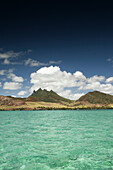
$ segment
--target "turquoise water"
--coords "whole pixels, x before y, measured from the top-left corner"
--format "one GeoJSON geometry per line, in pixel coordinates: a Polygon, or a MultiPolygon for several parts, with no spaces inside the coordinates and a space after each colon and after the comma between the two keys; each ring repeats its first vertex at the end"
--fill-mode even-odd
{"type": "Polygon", "coordinates": [[[104,170],[113,170],[113,110],[73,110],[68,111],[0,111],[0,170],[53,170],[51,169],[60,170],[85,170],[89,169],[104,170]]]}

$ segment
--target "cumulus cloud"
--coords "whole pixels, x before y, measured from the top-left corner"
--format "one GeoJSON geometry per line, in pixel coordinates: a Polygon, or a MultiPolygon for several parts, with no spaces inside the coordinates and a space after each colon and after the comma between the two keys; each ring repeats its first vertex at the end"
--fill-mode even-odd
{"type": "MultiPolygon", "coordinates": [[[[62,71],[59,66],[46,66],[39,69],[35,72],[31,73],[30,78],[30,82],[32,85],[33,86],[27,88],[31,88],[26,90],[27,87],[25,85],[25,90],[19,92],[18,95],[19,96],[23,96],[27,93],[26,91],[34,92],[33,91],[33,90],[37,90],[40,88],[50,90],[52,90],[56,92],[60,95],[67,98],[72,99],[77,99],[83,95],[88,91],[95,90],[110,94],[113,94],[113,84],[112,86],[113,81],[113,77],[110,77],[106,79],[105,76],[99,75],[101,76],[96,75],[87,78],[82,72],[78,71],[72,74],[72,73],[66,71],[62,71]]],[[[20,89],[22,86],[22,82],[24,81],[23,77],[15,75],[13,72],[14,70],[12,69],[8,69],[10,70],[0,70],[0,75],[5,75],[11,82],[6,81],[3,86],[3,89],[13,90],[20,89]]],[[[26,65],[30,65],[32,62],[32,66],[35,61],[35,60],[30,59],[27,61],[26,59],[26,65]]]]}
{"type": "Polygon", "coordinates": [[[113,81],[113,77],[108,77],[110,78],[106,79],[105,76],[100,76],[94,75],[93,77],[87,78],[85,84],[80,86],[78,89],[79,90],[95,90],[110,94],[113,94],[113,85],[111,84],[113,81]]]}
{"type": "Polygon", "coordinates": [[[12,81],[17,82],[23,82],[24,81],[23,77],[17,76],[15,74],[11,73],[10,72],[7,76],[7,78],[12,79],[12,81]]]}
{"type": "Polygon", "coordinates": [[[80,85],[79,90],[97,90],[100,86],[101,85],[100,82],[93,82],[89,83],[84,85],[86,86],[81,86],[80,85]]]}
{"type": "Polygon", "coordinates": [[[14,90],[21,89],[22,84],[17,82],[5,82],[3,88],[4,89],[10,90],[14,90]]]}
{"type": "Polygon", "coordinates": [[[95,90],[110,94],[113,94],[113,85],[111,84],[102,84],[99,82],[94,82],[87,84],[84,86],[79,87],[79,90],[95,90]]]}
{"type": "Polygon", "coordinates": [[[5,75],[6,71],[7,70],[0,70],[0,75],[5,75]]]}
{"type": "Polygon", "coordinates": [[[73,76],[69,73],[60,71],[60,68],[56,66],[55,67],[51,66],[49,67],[44,67],[40,69],[36,72],[32,73],[30,77],[31,77],[31,83],[34,84],[31,89],[33,90],[34,89],[38,89],[40,87],[43,89],[51,90],[60,91],[66,86],[66,87],[70,86],[70,87],[74,86],[74,81],[72,80],[71,82],[71,77],[73,76]],[[69,76],[70,78],[70,83],[69,80],[69,76]]]}
{"type": "Polygon", "coordinates": [[[72,73],[64,71],[61,71],[60,67],[56,66],[51,66],[47,67],[43,67],[35,72],[31,73],[30,77],[31,79],[31,84],[33,84],[30,90],[32,92],[33,90],[37,90],[39,88],[50,90],[54,90],[56,92],[60,95],[71,99],[76,99],[80,97],[85,94],[86,91],[95,90],[110,94],[113,94],[113,85],[111,84],[113,81],[113,77],[111,77],[107,79],[103,76],[94,75],[93,77],[87,78],[85,76],[82,72],[78,71],[72,74],[72,73]],[[72,90],[73,88],[76,89],[77,92],[75,94],[72,90]],[[68,90],[65,89],[69,88],[68,89],[68,90]]]}
{"type": "Polygon", "coordinates": [[[76,72],[73,74],[70,73],[65,71],[61,71],[59,67],[57,66],[52,66],[48,67],[44,67],[38,70],[30,75],[31,79],[31,83],[34,85],[31,88],[31,93],[34,90],[36,90],[41,87],[42,89],[53,90],[59,94],[61,94],[65,97],[70,96],[68,95],[72,96],[71,95],[70,91],[66,91],[65,88],[68,88],[77,87],[81,84],[82,86],[85,82],[86,78],[80,71],[76,72]]]}
{"type": "Polygon", "coordinates": [[[99,88],[99,91],[110,94],[113,94],[113,85],[111,84],[101,84],[99,88]]]}
{"type": "Polygon", "coordinates": [[[113,83],[113,77],[108,77],[110,78],[106,79],[106,83],[113,83]]]}
{"type": "Polygon", "coordinates": [[[0,88],[2,86],[0,81],[0,88]]]}
{"type": "Polygon", "coordinates": [[[72,91],[70,90],[65,90],[61,92],[60,91],[59,95],[72,100],[76,100],[85,94],[83,93],[72,93],[72,91]]]}
{"type": "Polygon", "coordinates": [[[78,80],[86,80],[86,78],[83,74],[82,72],[78,71],[77,70],[74,74],[75,78],[78,80]]]}
{"type": "Polygon", "coordinates": [[[24,96],[27,92],[25,91],[21,91],[16,95],[20,96],[24,96]]]}
{"type": "Polygon", "coordinates": [[[105,81],[105,77],[104,76],[100,76],[94,75],[94,76],[87,79],[88,83],[99,82],[101,82],[105,81]]]}

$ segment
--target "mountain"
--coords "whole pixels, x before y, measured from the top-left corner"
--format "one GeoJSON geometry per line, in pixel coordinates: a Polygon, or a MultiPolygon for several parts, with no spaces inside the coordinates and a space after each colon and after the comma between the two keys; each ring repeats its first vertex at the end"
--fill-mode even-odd
{"type": "Polygon", "coordinates": [[[64,109],[113,109],[113,96],[108,94],[102,93],[98,91],[89,92],[75,101],[64,98],[60,96],[52,90],[50,91],[39,89],[38,90],[33,92],[32,95],[26,98],[17,98],[9,96],[1,96],[0,94],[0,110],[41,110],[64,109]]]}
{"type": "Polygon", "coordinates": [[[7,106],[19,106],[25,104],[25,101],[20,98],[16,98],[9,96],[4,96],[0,95],[0,106],[6,105],[7,106]]]}
{"type": "Polygon", "coordinates": [[[29,96],[27,100],[36,101],[50,102],[53,103],[60,103],[64,102],[71,103],[72,101],[68,99],[62,97],[58,95],[58,94],[51,90],[52,91],[47,91],[46,89],[42,90],[41,88],[36,91],[34,90],[31,96],[29,96]]]}
{"type": "Polygon", "coordinates": [[[103,93],[98,91],[92,91],[94,92],[89,92],[83,96],[78,99],[77,101],[82,102],[87,102],[93,104],[113,104],[113,96],[108,94],[103,93]]]}

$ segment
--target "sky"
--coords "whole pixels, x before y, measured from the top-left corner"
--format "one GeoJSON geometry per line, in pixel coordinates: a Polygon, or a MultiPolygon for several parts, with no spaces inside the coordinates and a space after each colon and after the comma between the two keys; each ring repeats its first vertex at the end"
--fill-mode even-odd
{"type": "Polygon", "coordinates": [[[113,95],[113,13],[111,1],[76,1],[67,1],[69,2],[61,1],[24,1],[15,1],[1,0],[0,3],[0,95],[22,97],[26,97],[30,95],[33,90],[37,90],[40,88],[49,90],[53,90],[62,96],[71,99],[76,99],[90,91],[96,90],[113,95]]]}

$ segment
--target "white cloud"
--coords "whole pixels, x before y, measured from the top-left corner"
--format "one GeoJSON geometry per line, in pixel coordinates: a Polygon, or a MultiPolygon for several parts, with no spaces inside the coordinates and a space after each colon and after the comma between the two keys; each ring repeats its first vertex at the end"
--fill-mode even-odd
{"type": "Polygon", "coordinates": [[[25,59],[25,63],[26,67],[28,64],[30,67],[34,67],[37,66],[35,67],[43,66],[47,66],[53,64],[60,64],[61,63],[60,59],[59,61],[50,61],[47,63],[43,63],[36,60],[34,60],[30,58],[29,57],[26,61],[25,59]]]}
{"type": "Polygon", "coordinates": [[[0,81],[0,88],[2,86],[0,81]]]}
{"type": "MultiPolygon", "coordinates": [[[[87,78],[85,76],[82,72],[78,71],[72,74],[72,73],[64,71],[61,70],[60,67],[56,66],[46,66],[39,69],[35,72],[31,73],[30,77],[30,81],[32,85],[30,89],[30,92],[34,91],[32,90],[37,90],[40,88],[54,91],[60,95],[67,98],[72,99],[77,99],[86,93],[86,91],[96,90],[99,91],[110,94],[113,94],[113,84],[112,86],[113,81],[113,77],[110,77],[106,79],[105,76],[101,76],[95,75],[91,77],[87,78]],[[75,90],[76,92],[76,93],[74,92],[75,90]]],[[[22,85],[21,83],[24,81],[23,77],[15,75],[13,72],[14,70],[12,69],[8,69],[10,70],[0,70],[0,75],[5,75],[7,79],[8,78],[11,79],[9,83],[6,79],[7,82],[4,83],[3,89],[7,89],[11,90],[20,89],[22,85]]],[[[29,89],[26,90],[27,87],[25,85],[25,90],[19,92],[18,95],[23,96],[26,94],[29,89]]],[[[26,59],[26,64],[29,65],[30,65],[32,60],[31,58],[28,62],[26,59]]],[[[1,86],[1,82],[0,84],[1,86]]]]}
{"type": "Polygon", "coordinates": [[[99,91],[110,94],[113,94],[113,85],[111,84],[101,84],[99,88],[99,91]]]}
{"type": "Polygon", "coordinates": [[[83,74],[82,72],[78,71],[77,70],[74,74],[75,78],[79,80],[86,80],[86,78],[83,74]]]}
{"type": "Polygon", "coordinates": [[[107,61],[111,63],[113,63],[113,57],[109,57],[111,58],[107,58],[107,61]]]}
{"type": "Polygon", "coordinates": [[[46,65],[47,65],[47,64],[39,62],[39,61],[31,59],[32,58],[28,58],[25,62],[26,67],[28,65],[32,67],[36,66],[39,67],[37,66],[41,66],[44,65],[42,66],[46,65]]]}
{"type": "Polygon", "coordinates": [[[113,81],[113,77],[111,77],[107,79],[103,76],[99,76],[95,75],[93,77],[87,78],[86,83],[85,84],[80,86],[78,89],[79,90],[95,90],[110,94],[113,94],[113,85],[109,83],[112,83],[113,81]]]}
{"type": "Polygon", "coordinates": [[[16,98],[18,96],[12,95],[10,96],[16,98]]]}
{"type": "Polygon", "coordinates": [[[22,84],[17,82],[5,82],[3,88],[3,89],[14,90],[21,89],[22,84]]]}
{"type": "Polygon", "coordinates": [[[6,71],[7,70],[0,70],[0,75],[5,75],[6,71]]]}
{"type": "Polygon", "coordinates": [[[113,94],[113,85],[111,84],[102,84],[99,82],[94,82],[90,83],[84,86],[79,87],[79,90],[95,90],[110,94],[113,94]]]}
{"type": "Polygon", "coordinates": [[[4,64],[5,64],[9,65],[10,63],[10,61],[6,58],[3,63],[4,64]]]}
{"type": "Polygon", "coordinates": [[[110,62],[112,61],[112,58],[108,58],[107,61],[110,62]]]}
{"type": "Polygon", "coordinates": [[[60,95],[71,99],[76,99],[83,95],[84,95],[85,91],[91,90],[95,90],[110,94],[113,94],[113,85],[109,83],[113,82],[113,77],[111,77],[107,79],[103,76],[94,75],[93,77],[87,78],[84,76],[82,72],[78,71],[77,71],[73,74],[69,72],[63,71],[62,72],[58,66],[51,66],[49,67],[43,67],[35,72],[31,73],[30,77],[31,79],[31,84],[33,84],[30,90],[32,92],[33,90],[37,90],[39,88],[50,90],[52,90],[56,92],[60,95]],[[72,88],[76,89],[76,92],[78,89],[78,93],[77,91],[75,95],[73,91],[72,92],[72,88]],[[65,88],[67,88],[70,90],[65,90],[65,88]],[[82,93],[81,91],[82,89],[82,93]]]}
{"type": "Polygon", "coordinates": [[[7,70],[0,70],[0,75],[7,75],[11,74],[14,70],[15,69],[9,69],[7,70]]]}
{"type": "MultiPolygon", "coordinates": [[[[65,98],[67,95],[69,99],[70,97],[68,96],[71,96],[72,97],[70,92],[69,90],[65,90],[66,87],[70,88],[73,87],[78,87],[80,85],[84,85],[86,79],[84,75],[80,71],[76,72],[73,74],[70,73],[65,71],[61,71],[59,67],[57,66],[52,66],[48,67],[44,67],[31,74],[31,83],[34,85],[31,88],[31,93],[33,90],[37,90],[39,88],[50,90],[53,90],[59,94],[62,94],[65,98]]],[[[75,96],[72,98],[76,98],[77,94],[76,96],[72,95],[75,96]]]]}
{"type": "Polygon", "coordinates": [[[11,73],[15,70],[13,69],[9,69],[8,72],[11,73]]]}
{"type": "Polygon", "coordinates": [[[17,82],[23,82],[24,81],[23,77],[17,76],[15,74],[11,73],[10,72],[7,76],[7,78],[12,79],[12,81],[17,82]]]}
{"type": "Polygon", "coordinates": [[[12,81],[19,82],[23,82],[25,80],[23,78],[15,75],[12,76],[12,81]]]}
{"type": "Polygon", "coordinates": [[[100,86],[101,85],[100,82],[93,82],[91,83],[85,84],[85,86],[83,86],[79,87],[79,90],[89,90],[94,89],[92,90],[97,90],[100,86]]]}
{"type": "Polygon", "coordinates": [[[105,77],[104,76],[100,76],[94,75],[94,76],[87,79],[88,83],[99,82],[101,82],[105,81],[105,77]]]}
{"type": "Polygon", "coordinates": [[[5,60],[3,62],[3,64],[7,65],[12,64],[10,65],[23,64],[23,60],[22,62],[14,61],[10,61],[13,59],[23,55],[28,54],[33,51],[30,49],[26,51],[14,52],[14,51],[0,52],[0,59],[1,59],[5,60]]]}
{"type": "Polygon", "coordinates": [[[25,91],[21,91],[16,95],[20,96],[24,96],[27,92],[25,91]]]}
{"type": "MultiPolygon", "coordinates": [[[[72,92],[69,96],[69,99],[73,100],[77,100],[78,99],[85,94],[83,93],[78,93],[72,94],[72,92]]],[[[68,96],[67,95],[67,97],[68,97],[68,96]]]]}
{"type": "Polygon", "coordinates": [[[84,93],[75,93],[73,94],[71,90],[65,90],[61,92],[60,91],[59,95],[72,100],[76,100],[80,98],[80,97],[84,95],[84,93]]]}
{"type": "Polygon", "coordinates": [[[106,79],[106,83],[113,83],[113,77],[108,77],[110,78],[106,79]]]}
{"type": "Polygon", "coordinates": [[[34,89],[38,89],[40,87],[43,89],[51,90],[60,91],[64,88],[62,87],[68,86],[72,86],[71,79],[69,84],[68,82],[69,80],[68,76],[69,77],[73,76],[70,74],[69,76],[68,73],[64,72],[61,72],[59,67],[55,66],[56,67],[51,66],[49,67],[44,67],[40,69],[36,72],[31,74],[31,83],[34,84],[31,89],[33,90],[34,89]]]}
{"type": "Polygon", "coordinates": [[[12,65],[23,64],[23,62],[13,62],[8,59],[4,59],[3,64],[8,65],[12,65]]]}
{"type": "MultiPolygon", "coordinates": [[[[50,75],[58,73],[61,73],[60,68],[57,66],[53,66],[55,67],[51,66],[49,67],[42,67],[41,69],[37,70],[38,71],[34,74],[43,74],[41,75],[45,74],[50,75]]],[[[66,73],[66,72],[65,71],[65,73],[66,73]]],[[[71,73],[70,74],[71,76],[71,73]]]]}
{"type": "Polygon", "coordinates": [[[17,57],[23,54],[23,52],[19,52],[10,51],[3,53],[0,53],[0,59],[4,59],[13,58],[17,57]]]}

